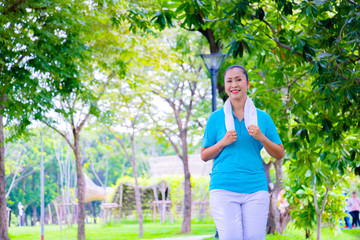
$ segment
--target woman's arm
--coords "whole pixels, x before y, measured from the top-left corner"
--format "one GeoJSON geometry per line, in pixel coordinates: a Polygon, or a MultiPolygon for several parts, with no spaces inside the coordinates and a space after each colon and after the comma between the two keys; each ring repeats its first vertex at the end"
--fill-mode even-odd
{"type": "Polygon", "coordinates": [[[260,141],[263,145],[266,150],[269,154],[271,156],[277,159],[280,159],[284,157],[284,149],[283,144],[277,144],[268,139],[261,131],[259,127],[254,125],[250,125],[248,129],[249,135],[260,141]]]}
{"type": "Polygon", "coordinates": [[[230,131],[228,131],[223,138],[218,142],[212,146],[206,148],[202,147],[201,150],[201,159],[205,162],[214,158],[224,149],[224,147],[236,141],[237,137],[236,131],[234,130],[230,131]]]}
{"type": "Polygon", "coordinates": [[[267,138],[265,136],[265,140],[263,141],[261,141],[264,147],[270,156],[271,156],[277,159],[282,159],[284,156],[284,149],[283,144],[278,144],[274,143],[267,138]]]}

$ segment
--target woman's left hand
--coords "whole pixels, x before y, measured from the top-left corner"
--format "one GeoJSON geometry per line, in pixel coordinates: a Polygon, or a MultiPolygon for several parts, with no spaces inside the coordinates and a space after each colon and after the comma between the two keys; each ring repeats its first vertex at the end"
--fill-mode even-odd
{"type": "Polygon", "coordinates": [[[254,137],[255,139],[260,141],[265,149],[269,154],[271,156],[277,159],[280,159],[284,157],[284,148],[282,144],[277,144],[268,139],[261,131],[259,127],[254,125],[250,125],[248,128],[248,132],[250,136],[254,137]]]}
{"type": "Polygon", "coordinates": [[[262,141],[264,138],[265,137],[261,131],[259,127],[259,126],[254,125],[250,125],[248,128],[248,132],[250,136],[252,136],[256,139],[260,141],[262,141]]]}

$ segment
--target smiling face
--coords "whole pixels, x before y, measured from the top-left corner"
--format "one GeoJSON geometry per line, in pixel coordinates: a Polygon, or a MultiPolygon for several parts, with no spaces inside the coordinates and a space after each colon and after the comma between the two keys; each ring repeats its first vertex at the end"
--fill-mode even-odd
{"type": "Polygon", "coordinates": [[[250,85],[244,73],[243,69],[239,68],[235,68],[229,69],[226,73],[224,77],[225,83],[225,91],[231,100],[237,100],[246,99],[247,93],[247,91],[250,86],[250,85]]]}

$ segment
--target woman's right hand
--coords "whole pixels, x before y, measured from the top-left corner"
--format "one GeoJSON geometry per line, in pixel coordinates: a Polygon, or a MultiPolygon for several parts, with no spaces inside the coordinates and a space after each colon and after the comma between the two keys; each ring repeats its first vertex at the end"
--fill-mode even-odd
{"type": "Polygon", "coordinates": [[[224,147],[231,144],[236,141],[237,137],[237,134],[235,130],[230,131],[226,132],[225,136],[218,142],[216,144],[206,148],[202,147],[201,150],[201,159],[206,162],[207,161],[213,159],[222,151],[224,147]]]}
{"type": "Polygon", "coordinates": [[[227,131],[225,135],[222,140],[221,139],[223,145],[226,146],[231,144],[236,141],[237,137],[237,134],[235,130],[229,130],[231,131],[227,131]]]}

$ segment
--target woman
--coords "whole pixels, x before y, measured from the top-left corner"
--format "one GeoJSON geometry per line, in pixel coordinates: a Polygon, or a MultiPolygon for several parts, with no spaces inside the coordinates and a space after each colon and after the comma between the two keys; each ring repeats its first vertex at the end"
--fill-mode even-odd
{"type": "Polygon", "coordinates": [[[247,91],[250,86],[246,70],[238,65],[232,65],[224,73],[225,91],[229,97],[223,108],[212,113],[207,122],[202,143],[201,156],[203,161],[214,159],[214,164],[212,169],[210,185],[210,206],[213,218],[221,240],[231,239],[252,240],[264,240],[269,206],[268,184],[261,157],[260,150],[264,147],[271,156],[277,159],[283,158],[284,154],[283,146],[274,123],[268,114],[256,108],[247,96],[247,91]]]}
{"type": "Polygon", "coordinates": [[[360,227],[359,213],[360,207],[360,198],[358,198],[355,191],[351,194],[354,196],[350,199],[350,205],[351,209],[350,214],[351,215],[353,220],[352,221],[352,227],[358,228],[359,227],[360,227]]]}

